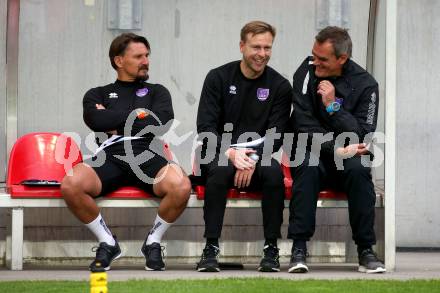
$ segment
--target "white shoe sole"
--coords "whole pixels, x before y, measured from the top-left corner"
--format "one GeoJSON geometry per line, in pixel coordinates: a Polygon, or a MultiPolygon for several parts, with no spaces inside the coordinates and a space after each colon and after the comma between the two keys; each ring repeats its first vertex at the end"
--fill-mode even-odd
{"type": "Polygon", "coordinates": [[[302,263],[298,264],[289,268],[288,271],[288,273],[307,273],[309,271],[308,267],[304,264],[300,264],[302,263]]]}
{"type": "Polygon", "coordinates": [[[197,271],[200,272],[220,272],[220,268],[209,267],[207,268],[198,268],[197,271]]]}
{"type": "Polygon", "coordinates": [[[145,266],[145,270],[148,271],[165,271],[165,267],[160,269],[160,270],[153,269],[148,267],[149,266],[145,266]]]}
{"type": "Polygon", "coordinates": [[[258,270],[260,272],[279,272],[280,270],[280,268],[268,268],[258,267],[257,271],[258,270]]]}
{"type": "Polygon", "coordinates": [[[363,266],[359,266],[358,271],[364,273],[370,274],[377,273],[385,273],[386,271],[386,269],[381,267],[379,267],[373,270],[371,269],[367,269],[367,268],[363,266]]]}

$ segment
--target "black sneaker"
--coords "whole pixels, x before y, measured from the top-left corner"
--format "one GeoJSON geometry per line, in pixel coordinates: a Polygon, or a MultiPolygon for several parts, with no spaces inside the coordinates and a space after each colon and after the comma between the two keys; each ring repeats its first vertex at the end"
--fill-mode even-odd
{"type": "Polygon", "coordinates": [[[280,270],[279,255],[279,248],[269,244],[264,247],[263,252],[263,257],[258,268],[258,271],[265,272],[279,272],[280,270]]]}
{"type": "Polygon", "coordinates": [[[306,250],[294,247],[293,249],[291,258],[288,271],[290,273],[306,273],[308,272],[308,268],[306,264],[306,260],[307,252],[306,250]]]}
{"type": "Polygon", "coordinates": [[[359,272],[370,273],[382,273],[386,272],[385,266],[384,265],[377,257],[377,256],[374,251],[370,248],[368,249],[364,249],[359,255],[359,266],[358,270],[359,272]]]}
{"type": "Polygon", "coordinates": [[[91,263],[89,267],[90,271],[95,272],[99,272],[106,271],[110,270],[110,263],[118,258],[122,255],[120,247],[116,239],[115,240],[116,242],[114,246],[112,246],[104,242],[99,243],[99,247],[93,247],[91,251],[96,252],[95,260],[91,263]]]}
{"type": "Polygon", "coordinates": [[[219,248],[211,244],[207,244],[203,251],[200,262],[197,265],[197,271],[202,272],[219,272],[220,270],[218,261],[218,257],[220,250],[219,248]]]}
{"type": "Polygon", "coordinates": [[[163,249],[159,243],[155,242],[149,245],[146,245],[146,241],[144,241],[144,243],[141,249],[141,253],[143,254],[146,259],[146,263],[145,268],[148,271],[164,271],[165,269],[165,265],[163,261],[162,254],[163,256],[163,249]]]}

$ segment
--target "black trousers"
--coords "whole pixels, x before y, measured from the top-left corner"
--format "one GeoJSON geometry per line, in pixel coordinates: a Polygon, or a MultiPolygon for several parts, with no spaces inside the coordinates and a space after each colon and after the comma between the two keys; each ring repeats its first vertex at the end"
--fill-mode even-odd
{"type": "MultiPolygon", "coordinates": [[[[262,193],[262,211],[263,217],[264,235],[266,239],[275,239],[281,237],[280,230],[283,219],[284,199],[285,195],[284,188],[283,175],[279,163],[273,158],[270,166],[260,166],[261,161],[256,165],[256,169],[252,177],[250,186],[245,190],[260,190],[262,193]]],[[[204,206],[205,238],[220,238],[223,224],[228,189],[232,187],[236,168],[228,161],[228,166],[218,166],[217,161],[215,161],[202,167],[202,171],[206,176],[206,184],[204,206]]]]}
{"type": "Polygon", "coordinates": [[[376,197],[371,175],[371,168],[361,165],[361,157],[357,156],[343,160],[343,170],[337,170],[333,157],[320,156],[318,166],[309,166],[308,162],[310,157],[310,152],[307,152],[303,163],[297,167],[291,169],[293,178],[292,197],[289,208],[290,214],[289,219],[288,238],[308,241],[313,236],[315,229],[316,207],[319,192],[325,187],[330,187],[346,192],[348,199],[349,219],[352,230],[352,237],[356,244],[362,246],[367,246],[374,245],[376,241],[374,229],[375,207],[375,201],[376,197]]]}

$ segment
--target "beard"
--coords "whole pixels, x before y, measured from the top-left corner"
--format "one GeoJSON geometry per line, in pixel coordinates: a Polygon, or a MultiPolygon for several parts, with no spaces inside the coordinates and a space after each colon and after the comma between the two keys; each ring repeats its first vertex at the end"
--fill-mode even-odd
{"type": "Polygon", "coordinates": [[[150,78],[149,77],[148,73],[144,74],[141,74],[137,76],[137,79],[142,81],[146,81],[150,78]]]}
{"type": "Polygon", "coordinates": [[[143,66],[141,67],[140,67],[138,72],[137,79],[138,79],[142,81],[147,81],[149,78],[148,69],[149,71],[149,66],[143,66]],[[140,70],[145,70],[145,74],[139,73],[142,71],[140,70]]]}

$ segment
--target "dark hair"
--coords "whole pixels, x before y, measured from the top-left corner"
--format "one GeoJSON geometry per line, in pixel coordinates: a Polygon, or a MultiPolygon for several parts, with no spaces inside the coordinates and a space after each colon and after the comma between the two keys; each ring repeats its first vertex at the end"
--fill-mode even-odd
{"type": "Polygon", "coordinates": [[[145,37],[137,35],[133,33],[123,33],[115,38],[112,42],[110,46],[109,52],[109,56],[112,67],[117,71],[117,67],[113,59],[117,56],[123,56],[125,52],[126,49],[131,42],[138,43],[143,43],[150,52],[150,45],[148,41],[145,37]]]}
{"type": "Polygon", "coordinates": [[[254,21],[247,23],[241,30],[240,36],[241,40],[241,41],[245,42],[247,36],[250,32],[252,35],[260,34],[268,32],[271,33],[272,37],[275,38],[276,32],[276,28],[271,25],[262,21],[254,21]]]}
{"type": "Polygon", "coordinates": [[[350,58],[352,53],[352,42],[347,30],[339,27],[333,26],[328,26],[323,29],[316,35],[315,40],[321,44],[327,41],[329,41],[333,46],[335,56],[338,58],[343,54],[347,54],[348,58],[350,58]]]}

